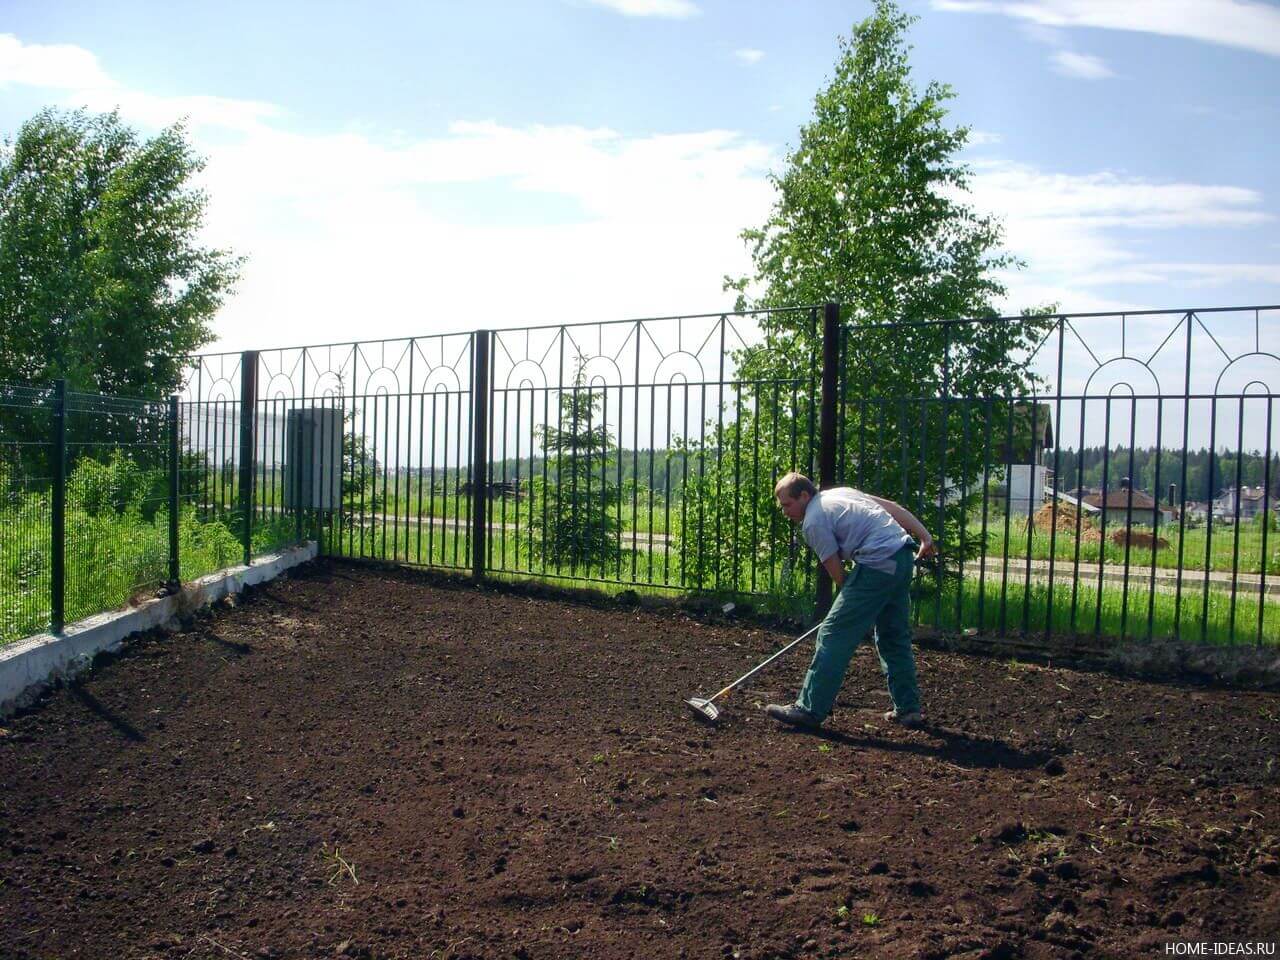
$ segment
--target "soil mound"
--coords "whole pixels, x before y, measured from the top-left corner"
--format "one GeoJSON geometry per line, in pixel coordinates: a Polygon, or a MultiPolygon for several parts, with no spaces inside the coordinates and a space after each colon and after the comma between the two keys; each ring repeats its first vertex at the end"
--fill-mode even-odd
{"type": "MultiPolygon", "coordinates": [[[[1057,502],[1056,507],[1056,528],[1060,534],[1076,535],[1078,522],[1081,542],[1100,542],[1101,536],[1088,514],[1080,518],[1078,508],[1071,503],[1057,502]]],[[[1052,502],[1046,504],[1037,511],[1032,520],[1036,529],[1048,533],[1055,528],[1055,506],[1052,502]]]]}

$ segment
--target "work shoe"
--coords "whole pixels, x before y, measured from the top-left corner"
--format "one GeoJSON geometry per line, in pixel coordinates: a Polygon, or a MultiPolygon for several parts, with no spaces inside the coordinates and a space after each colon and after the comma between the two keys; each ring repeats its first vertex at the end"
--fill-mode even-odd
{"type": "Polygon", "coordinates": [[[895,722],[907,728],[917,728],[923,725],[923,714],[919,711],[913,711],[905,713],[900,713],[895,709],[882,714],[885,721],[895,722]]]}
{"type": "Polygon", "coordinates": [[[798,727],[813,728],[820,726],[822,722],[820,718],[796,704],[769,704],[765,710],[767,716],[779,722],[798,727]]]}

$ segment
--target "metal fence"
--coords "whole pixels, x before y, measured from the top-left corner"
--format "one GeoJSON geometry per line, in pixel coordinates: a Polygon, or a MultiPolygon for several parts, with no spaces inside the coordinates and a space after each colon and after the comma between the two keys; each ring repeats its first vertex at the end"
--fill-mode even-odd
{"type": "Polygon", "coordinates": [[[1058,635],[1145,640],[1167,637],[1198,643],[1280,643],[1280,556],[1275,503],[1280,477],[1275,412],[1280,370],[1280,309],[1257,307],[869,325],[841,331],[842,380],[839,398],[838,472],[848,483],[872,487],[913,507],[934,531],[946,561],[917,616],[946,629],[1049,638],[1058,635]],[[978,392],[957,367],[965,352],[952,346],[975,328],[1014,325],[1032,332],[1014,358],[1025,369],[1025,385],[1018,391],[978,392]],[[924,380],[924,390],[864,389],[863,379],[847,373],[866,343],[878,341],[902,350],[923,336],[940,343],[939,364],[924,380]]]}
{"type": "Polygon", "coordinates": [[[830,583],[774,504],[773,481],[790,469],[899,500],[933,530],[943,562],[917,585],[916,619],[944,630],[1101,640],[1172,637],[1200,643],[1269,644],[1280,638],[1280,539],[1275,524],[1280,458],[1276,412],[1280,307],[884,323],[869,321],[845,305],[555,325],[193,357],[181,396],[159,404],[28,387],[0,387],[1,630],[7,638],[117,605],[152,589],[313,537],[325,553],[509,577],[604,583],[654,591],[707,591],[781,611],[807,613],[829,601],[830,583]]]}
{"type": "Polygon", "coordinates": [[[129,602],[177,577],[172,571],[177,543],[170,530],[171,405],[73,392],[61,381],[50,387],[0,386],[0,465],[3,493],[0,516],[3,539],[0,551],[0,641],[46,629],[61,630],[64,624],[129,602]]]}
{"type": "MultiPolygon", "coordinates": [[[[1275,413],[1279,308],[1267,307],[890,323],[867,322],[846,306],[830,304],[795,309],[542,326],[205,356],[194,362],[184,401],[191,409],[254,409],[256,421],[327,409],[341,424],[328,465],[317,447],[309,471],[341,473],[327,482],[340,493],[311,508],[305,521],[329,554],[470,571],[477,576],[530,577],[733,595],[779,609],[810,610],[829,598],[829,585],[772,502],[775,477],[792,468],[900,500],[933,530],[944,561],[919,591],[917,618],[945,630],[1104,639],[1172,637],[1204,643],[1267,643],[1280,637],[1274,497],[1280,478],[1275,413]]],[[[286,447],[249,430],[259,444],[248,514],[259,524],[281,515],[269,499],[282,483],[273,452],[286,447]]]]}
{"type": "MultiPolygon", "coordinates": [[[[173,589],[178,583],[238,563],[303,535],[302,510],[286,518],[266,500],[256,522],[246,522],[241,491],[243,457],[236,451],[229,462],[222,458],[221,434],[242,427],[235,404],[211,411],[177,400],[155,401],[73,392],[61,381],[45,387],[0,385],[0,644],[45,630],[60,631],[69,623],[173,589]]],[[[260,421],[270,426],[270,413],[264,410],[260,421]]]]}

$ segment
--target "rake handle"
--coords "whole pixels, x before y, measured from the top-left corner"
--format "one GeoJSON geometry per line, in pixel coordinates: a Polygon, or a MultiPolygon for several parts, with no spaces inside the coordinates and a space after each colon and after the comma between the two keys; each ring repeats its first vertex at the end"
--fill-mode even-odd
{"type": "Polygon", "coordinates": [[[764,668],[817,631],[821,625],[821,621],[803,634],[742,676],[725,687],[708,699],[708,704],[724,695],[764,668]]]}

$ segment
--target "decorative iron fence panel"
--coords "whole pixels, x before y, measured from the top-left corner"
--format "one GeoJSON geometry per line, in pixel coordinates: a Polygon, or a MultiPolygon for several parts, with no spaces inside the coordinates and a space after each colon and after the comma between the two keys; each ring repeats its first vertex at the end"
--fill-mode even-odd
{"type": "Polygon", "coordinates": [[[901,501],[933,530],[943,561],[927,597],[917,604],[917,618],[942,628],[1049,638],[1055,634],[1104,640],[1170,638],[1200,643],[1280,642],[1280,554],[1275,521],[1280,464],[1275,404],[1280,383],[1280,308],[1258,308],[1001,318],[921,324],[889,323],[844,330],[837,458],[844,481],[901,501]],[[1024,389],[977,393],[957,384],[962,331],[1014,324],[1034,332],[1014,359],[1024,372],[1024,389]],[[896,392],[858,375],[858,352],[878,339],[900,346],[923,330],[937,339],[937,363],[915,384],[896,392]]]}
{"type": "Polygon", "coordinates": [[[920,585],[917,619],[947,630],[1136,639],[1170,637],[1208,643],[1266,643],[1279,636],[1274,498],[1280,474],[1276,435],[1277,307],[854,324],[830,306],[535,327],[199,358],[187,399],[189,421],[216,438],[214,455],[225,477],[250,464],[248,509],[229,500],[227,483],[201,503],[247,528],[249,543],[269,542],[261,529],[276,525],[280,537],[318,535],[326,553],[511,576],[731,594],[783,609],[811,611],[826,579],[773,504],[773,482],[789,469],[900,500],[932,528],[943,559],[920,585]],[[340,494],[320,509],[289,507],[290,418],[327,408],[341,418],[340,494]],[[248,428],[234,406],[247,398],[254,415],[248,428]]]}

